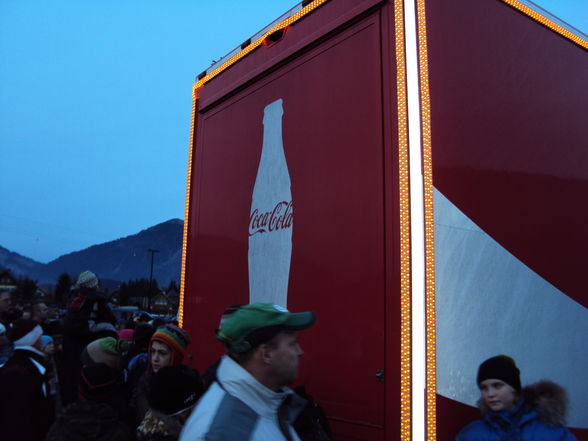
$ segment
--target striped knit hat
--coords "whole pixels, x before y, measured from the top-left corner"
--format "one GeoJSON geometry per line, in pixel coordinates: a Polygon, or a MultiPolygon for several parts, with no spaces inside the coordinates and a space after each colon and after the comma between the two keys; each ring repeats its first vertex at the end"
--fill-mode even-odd
{"type": "Polygon", "coordinates": [[[154,341],[158,341],[167,345],[170,349],[172,353],[172,359],[171,361],[172,365],[176,366],[180,364],[186,351],[187,345],[192,342],[186,332],[180,328],[174,325],[169,324],[157,329],[151,338],[149,348],[151,353],[151,346],[154,341]]]}

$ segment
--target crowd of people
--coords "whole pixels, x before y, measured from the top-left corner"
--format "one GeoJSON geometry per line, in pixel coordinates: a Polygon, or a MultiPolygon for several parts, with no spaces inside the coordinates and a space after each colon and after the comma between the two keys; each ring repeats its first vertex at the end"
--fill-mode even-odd
{"type": "Polygon", "coordinates": [[[78,277],[68,309],[59,320],[48,321],[49,308],[42,300],[32,304],[27,314],[14,315],[9,292],[0,292],[0,436],[5,440],[46,441],[162,441],[208,439],[233,439],[327,441],[331,439],[327,421],[319,406],[310,397],[305,401],[287,387],[295,380],[301,350],[295,340],[296,331],[310,327],[314,322],[314,313],[293,314],[269,304],[234,305],[223,312],[217,338],[224,343],[228,354],[209,367],[203,376],[182,362],[192,338],[176,323],[144,316],[131,318],[125,322],[117,321],[110,308],[105,294],[100,291],[98,278],[90,271],[84,271],[78,277]],[[233,435],[255,430],[256,434],[250,438],[233,435]],[[220,396],[225,394],[239,398],[234,402],[220,396]],[[204,411],[192,412],[197,402],[204,411]],[[238,385],[247,376],[246,385],[238,385]],[[237,403],[242,403],[242,407],[232,408],[237,403]]]}
{"type": "MultiPolygon", "coordinates": [[[[178,324],[141,317],[118,324],[108,305],[106,296],[100,292],[97,276],[88,270],[78,276],[71,303],[61,320],[49,322],[47,305],[41,301],[32,305],[30,314],[18,318],[9,313],[11,304],[10,293],[0,291],[0,429],[3,440],[42,441],[176,441],[330,441],[332,437],[328,422],[321,408],[303,388],[289,389],[297,379],[299,358],[303,353],[297,341],[298,332],[311,328],[317,320],[313,312],[293,313],[277,305],[262,303],[229,306],[221,316],[216,338],[224,345],[225,354],[201,375],[183,362],[191,338],[178,324]]],[[[549,381],[522,388],[518,366],[512,358],[501,354],[480,364],[476,379],[481,395],[479,404],[483,417],[465,427],[457,436],[456,441],[532,441],[549,440],[574,441],[575,437],[565,428],[566,394],[562,388],[549,381]]]]}
{"type": "Polygon", "coordinates": [[[60,320],[47,321],[49,309],[42,300],[32,304],[29,311],[19,317],[14,313],[9,292],[0,292],[0,426],[3,440],[134,440],[177,439],[186,413],[203,393],[199,372],[181,364],[190,338],[176,323],[150,322],[141,316],[124,322],[117,321],[108,304],[106,296],[100,291],[98,278],[90,271],[84,271],[78,277],[69,307],[60,320]]]}

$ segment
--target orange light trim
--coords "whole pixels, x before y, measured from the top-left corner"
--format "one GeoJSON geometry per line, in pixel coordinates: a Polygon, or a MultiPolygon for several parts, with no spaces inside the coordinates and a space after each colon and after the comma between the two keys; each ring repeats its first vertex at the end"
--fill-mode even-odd
{"type": "Polygon", "coordinates": [[[192,88],[192,117],[191,119],[187,178],[186,201],[184,219],[183,241],[182,246],[182,259],[180,285],[180,298],[178,314],[178,321],[181,328],[183,321],[185,298],[185,280],[188,232],[188,224],[190,205],[190,194],[193,151],[194,132],[198,94],[198,90],[206,83],[243,58],[255,49],[261,45],[268,36],[277,31],[285,28],[291,25],[329,0],[315,0],[294,14],[271,28],[255,41],[239,52],[195,83],[192,88]]]}
{"type": "Polygon", "coordinates": [[[400,441],[411,441],[411,425],[412,419],[411,408],[412,403],[411,390],[412,383],[411,370],[412,366],[411,359],[411,314],[411,258],[409,164],[408,129],[408,111],[407,96],[404,15],[403,0],[395,0],[394,3],[396,74],[397,90],[398,130],[400,215],[400,284],[401,321],[400,392],[400,441]]]}
{"type": "Polygon", "coordinates": [[[432,441],[436,439],[436,321],[435,294],[434,222],[433,189],[432,151],[431,136],[431,123],[427,44],[425,0],[416,0],[418,46],[419,75],[421,118],[421,128],[423,164],[423,182],[425,233],[425,306],[426,330],[426,388],[425,392],[426,408],[426,439],[432,441]]]}
{"type": "Polygon", "coordinates": [[[180,296],[178,312],[178,322],[180,327],[182,327],[183,323],[185,299],[185,281],[186,267],[187,251],[188,231],[190,208],[190,202],[192,174],[192,165],[194,142],[194,135],[196,114],[197,102],[197,94],[193,92],[192,101],[192,112],[190,125],[189,146],[188,162],[186,184],[186,198],[184,214],[183,239],[182,242],[182,258],[180,284],[180,296]]]}
{"type": "Polygon", "coordinates": [[[262,44],[262,43],[268,36],[277,31],[285,28],[291,25],[303,17],[329,0],[315,0],[297,12],[271,28],[255,41],[250,44],[218,67],[207,74],[193,85],[193,93],[207,82],[243,58],[262,44]]]}
{"type": "Polygon", "coordinates": [[[585,49],[588,49],[588,41],[568,30],[537,11],[517,0],[500,0],[509,5],[554,31],[577,44],[585,49]]]}

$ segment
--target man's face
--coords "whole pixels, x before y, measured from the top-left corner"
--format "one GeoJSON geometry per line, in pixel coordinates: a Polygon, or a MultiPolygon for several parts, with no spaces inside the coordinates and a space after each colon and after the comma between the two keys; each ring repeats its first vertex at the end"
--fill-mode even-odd
{"type": "Polygon", "coordinates": [[[48,309],[47,305],[43,303],[38,303],[40,304],[35,305],[34,312],[35,317],[34,317],[37,321],[42,322],[46,321],[48,314],[49,309],[48,309]]]}
{"type": "Polygon", "coordinates": [[[11,298],[9,293],[5,292],[1,293],[0,294],[0,312],[7,312],[11,305],[11,298]]]}
{"type": "Polygon", "coordinates": [[[48,356],[53,356],[55,353],[55,345],[53,342],[49,342],[42,351],[48,356]]]}
{"type": "Polygon", "coordinates": [[[303,353],[297,341],[297,333],[290,331],[282,331],[272,341],[273,346],[272,353],[272,373],[281,385],[284,386],[294,383],[298,375],[299,358],[303,353]]]}
{"type": "Polygon", "coordinates": [[[515,389],[503,381],[498,379],[488,379],[480,382],[480,390],[485,404],[494,412],[511,409],[515,407],[516,397],[516,393],[515,389]]]}

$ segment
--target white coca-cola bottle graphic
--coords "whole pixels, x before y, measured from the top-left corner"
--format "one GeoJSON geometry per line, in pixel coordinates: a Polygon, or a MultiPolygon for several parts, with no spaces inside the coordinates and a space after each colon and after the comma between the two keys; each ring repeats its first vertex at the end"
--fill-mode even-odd
{"type": "Polygon", "coordinates": [[[282,130],[282,99],[278,99],[265,107],[263,121],[264,128],[262,152],[254,187],[250,214],[248,260],[250,302],[270,302],[287,308],[287,294],[292,247],[293,211],[289,174],[283,147],[282,130]]]}

